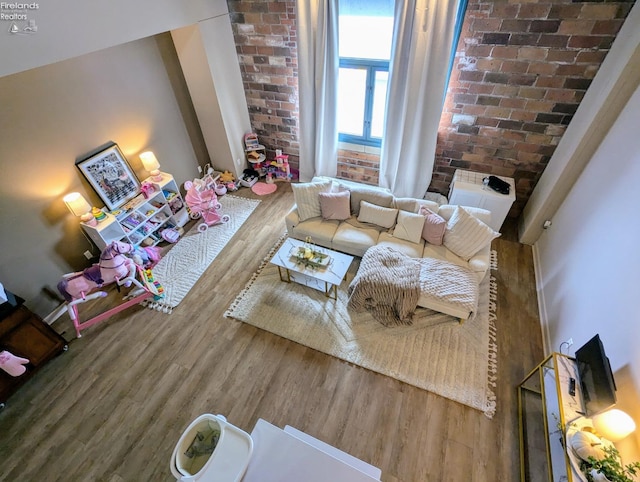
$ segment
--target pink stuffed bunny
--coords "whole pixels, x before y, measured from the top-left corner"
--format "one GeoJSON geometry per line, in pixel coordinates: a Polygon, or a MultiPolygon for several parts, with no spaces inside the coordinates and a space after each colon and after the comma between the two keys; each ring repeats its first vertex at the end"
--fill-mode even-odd
{"type": "Polygon", "coordinates": [[[29,363],[29,360],[21,357],[16,356],[9,352],[5,350],[5,351],[0,352],[0,368],[12,376],[15,377],[22,375],[26,370],[25,364],[29,363]]]}

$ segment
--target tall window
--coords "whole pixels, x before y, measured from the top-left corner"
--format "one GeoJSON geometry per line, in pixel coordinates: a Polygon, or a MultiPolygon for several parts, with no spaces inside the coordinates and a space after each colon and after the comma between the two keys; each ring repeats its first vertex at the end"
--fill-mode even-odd
{"type": "Polygon", "coordinates": [[[389,64],[392,43],[394,4],[394,0],[339,0],[339,43],[338,116],[338,129],[340,141],[373,146],[381,146],[385,111],[389,64]]]}

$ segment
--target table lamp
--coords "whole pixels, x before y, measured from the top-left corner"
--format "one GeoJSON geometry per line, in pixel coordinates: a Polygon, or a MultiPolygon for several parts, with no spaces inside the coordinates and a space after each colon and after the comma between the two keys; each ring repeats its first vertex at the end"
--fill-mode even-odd
{"type": "Polygon", "coordinates": [[[79,216],[82,222],[92,225],[98,224],[92,213],[92,207],[84,197],[79,192],[73,192],[66,195],[63,199],[67,207],[75,216],[79,216]]]}
{"type": "Polygon", "coordinates": [[[612,409],[598,414],[591,418],[597,432],[604,438],[613,442],[619,441],[626,437],[636,429],[636,425],[632,418],[626,413],[618,409],[612,409]]]}
{"type": "Polygon", "coordinates": [[[153,152],[147,151],[140,154],[140,158],[145,169],[150,173],[152,180],[158,182],[162,180],[162,176],[159,169],[160,165],[158,161],[153,152]]]}

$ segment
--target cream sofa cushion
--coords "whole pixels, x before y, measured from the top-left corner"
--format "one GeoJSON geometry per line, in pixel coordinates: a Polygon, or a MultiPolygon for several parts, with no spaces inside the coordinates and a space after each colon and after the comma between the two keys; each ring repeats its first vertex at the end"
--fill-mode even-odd
{"type": "Polygon", "coordinates": [[[342,222],[336,231],[330,246],[333,249],[347,253],[356,256],[362,257],[368,248],[377,244],[380,233],[378,229],[370,228],[355,227],[347,222],[342,222]]]}
{"type": "Polygon", "coordinates": [[[425,216],[400,210],[397,216],[396,225],[393,232],[393,237],[409,241],[413,243],[419,243],[422,235],[423,229],[425,225],[425,216]]]}
{"type": "Polygon", "coordinates": [[[394,226],[398,213],[398,209],[383,207],[363,200],[360,204],[360,209],[357,218],[359,222],[375,224],[384,228],[390,228],[394,226]]]}
{"type": "Polygon", "coordinates": [[[304,240],[308,237],[311,237],[313,242],[326,247],[331,247],[332,240],[340,223],[338,220],[324,220],[320,217],[312,218],[302,222],[298,222],[296,225],[291,227],[290,231],[296,239],[304,240]]]}
{"type": "Polygon", "coordinates": [[[381,232],[377,244],[379,246],[387,246],[400,252],[412,258],[421,258],[425,243],[421,238],[417,244],[409,241],[398,238],[387,232],[381,232]]]}
{"type": "Polygon", "coordinates": [[[326,192],[330,190],[331,186],[331,181],[322,181],[324,182],[310,183],[291,183],[295,202],[297,206],[300,219],[302,221],[312,218],[321,216],[321,211],[319,198],[318,194],[321,192],[326,192]]]}
{"type": "Polygon", "coordinates": [[[379,188],[371,187],[360,187],[344,185],[350,192],[351,200],[351,210],[354,215],[358,216],[360,212],[362,200],[372,204],[386,208],[390,208],[392,206],[394,198],[392,194],[379,188]]]}
{"type": "Polygon", "coordinates": [[[447,222],[443,243],[447,248],[463,259],[467,261],[475,254],[483,248],[490,244],[492,240],[500,236],[500,233],[496,232],[486,224],[473,216],[467,212],[465,207],[457,206],[452,216],[447,222]]]}

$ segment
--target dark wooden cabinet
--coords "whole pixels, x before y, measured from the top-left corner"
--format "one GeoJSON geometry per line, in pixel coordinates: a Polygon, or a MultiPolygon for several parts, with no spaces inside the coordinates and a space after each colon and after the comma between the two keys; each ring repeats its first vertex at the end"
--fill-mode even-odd
{"type": "Polygon", "coordinates": [[[6,401],[17,389],[40,369],[46,362],[67,349],[67,343],[64,338],[23,305],[24,300],[16,296],[10,296],[10,301],[0,305],[0,351],[6,350],[17,356],[29,359],[26,372],[22,376],[14,377],[0,369],[0,409],[4,407],[6,401]]]}

